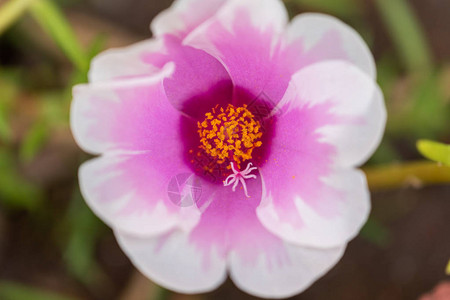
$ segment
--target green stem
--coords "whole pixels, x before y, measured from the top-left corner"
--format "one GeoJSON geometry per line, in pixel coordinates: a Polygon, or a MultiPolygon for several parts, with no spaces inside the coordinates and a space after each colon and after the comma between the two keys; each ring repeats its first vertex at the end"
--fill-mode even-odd
{"type": "Polygon", "coordinates": [[[377,190],[392,189],[404,185],[414,185],[437,184],[441,184],[450,183],[450,167],[441,165],[437,164],[439,163],[424,161],[420,161],[416,162],[412,162],[401,164],[394,164],[383,166],[364,168],[367,178],[369,187],[372,191],[377,190]]]}

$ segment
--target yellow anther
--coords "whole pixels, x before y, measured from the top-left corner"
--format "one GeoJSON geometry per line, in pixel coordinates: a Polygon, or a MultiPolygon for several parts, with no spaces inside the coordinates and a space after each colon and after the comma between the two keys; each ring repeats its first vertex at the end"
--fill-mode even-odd
{"type": "Polygon", "coordinates": [[[254,117],[252,113],[248,110],[246,105],[238,108],[230,104],[225,108],[216,106],[209,112],[205,114],[205,119],[202,123],[198,122],[199,133],[201,145],[200,146],[206,153],[217,159],[217,163],[221,164],[233,160],[239,166],[240,163],[252,158],[252,152],[255,148],[263,146],[260,140],[262,136],[260,123],[254,117]]]}

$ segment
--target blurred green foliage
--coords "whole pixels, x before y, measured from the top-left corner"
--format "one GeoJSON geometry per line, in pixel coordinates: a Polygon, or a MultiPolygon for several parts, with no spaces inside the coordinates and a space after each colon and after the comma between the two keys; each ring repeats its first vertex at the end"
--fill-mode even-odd
{"type": "MultiPolygon", "coordinates": [[[[70,25],[61,10],[53,1],[37,0],[28,3],[29,13],[62,51],[74,66],[72,73],[64,86],[42,90],[34,90],[24,91],[22,87],[34,85],[24,83],[31,78],[23,75],[20,69],[0,70],[0,202],[3,207],[10,209],[24,209],[28,211],[39,209],[47,210],[46,206],[50,205],[45,198],[45,190],[37,184],[30,182],[20,171],[21,167],[33,161],[49,140],[55,130],[69,127],[69,113],[72,85],[87,81],[87,73],[90,60],[104,48],[105,36],[99,35],[86,50],[81,46],[70,25]],[[28,127],[18,143],[14,141],[11,122],[13,114],[21,97],[30,97],[37,108],[33,123],[28,127]]],[[[97,262],[95,258],[95,250],[99,236],[103,232],[105,227],[85,204],[77,188],[75,189],[66,215],[59,222],[56,238],[61,247],[67,267],[68,272],[76,279],[87,286],[93,288],[107,279],[97,262]]],[[[0,299],[64,300],[69,298],[49,293],[19,284],[5,282],[0,284],[0,299]]],[[[0,7],[0,16],[5,13],[0,7]]],[[[80,159],[87,158],[80,153],[80,159]]],[[[16,18],[20,16],[19,12],[15,14],[16,18]]],[[[16,20],[10,20],[8,26],[16,20]]],[[[19,38],[27,37],[26,33],[19,38]]]]}
{"type": "Polygon", "coordinates": [[[16,164],[14,163],[16,160],[12,153],[3,149],[0,149],[0,203],[7,207],[17,209],[25,209],[30,211],[34,211],[42,204],[43,196],[43,191],[36,185],[26,180],[20,173],[16,164]]]}
{"type": "Polygon", "coordinates": [[[391,240],[390,234],[388,229],[382,224],[375,219],[372,218],[367,221],[365,225],[362,229],[360,235],[367,240],[377,246],[384,248],[388,246],[391,240]]]}
{"type": "Polygon", "coordinates": [[[376,0],[375,3],[383,19],[394,44],[397,47],[398,53],[397,55],[403,63],[406,68],[411,72],[418,72],[429,71],[433,68],[431,51],[430,50],[423,31],[416,16],[407,0],[376,0]]]}
{"type": "Polygon", "coordinates": [[[89,61],[77,39],[70,25],[58,7],[50,0],[40,0],[34,2],[31,6],[31,12],[35,19],[41,26],[53,39],[61,48],[66,55],[77,68],[83,73],[87,73],[89,65],[89,61]]]}
{"type": "Polygon", "coordinates": [[[63,244],[65,260],[69,271],[76,278],[85,284],[92,287],[98,286],[99,281],[105,281],[105,276],[94,258],[96,243],[104,227],[102,223],[92,213],[83,200],[79,190],[76,189],[72,197],[68,213],[65,219],[70,229],[70,234],[65,245],[63,244]]]}
{"type": "Polygon", "coordinates": [[[34,0],[13,0],[7,2],[0,7],[0,34],[6,30],[10,26],[23,14],[24,14],[30,5],[34,0]]]}
{"type": "Polygon", "coordinates": [[[0,140],[4,143],[9,143],[12,137],[12,133],[11,128],[9,122],[12,107],[14,100],[17,96],[18,92],[18,87],[13,80],[9,77],[7,72],[0,70],[0,78],[3,78],[0,82],[0,140]]]}
{"type": "Polygon", "coordinates": [[[334,15],[344,17],[356,16],[362,12],[363,4],[360,0],[338,0],[340,1],[332,0],[291,0],[286,2],[288,3],[293,2],[297,5],[307,10],[317,10],[334,15]]]}

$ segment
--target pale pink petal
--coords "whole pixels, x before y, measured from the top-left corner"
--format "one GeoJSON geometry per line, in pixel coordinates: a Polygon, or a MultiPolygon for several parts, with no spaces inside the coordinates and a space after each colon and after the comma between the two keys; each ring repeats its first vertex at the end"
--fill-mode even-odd
{"type": "Polygon", "coordinates": [[[370,208],[369,197],[364,177],[355,171],[342,171],[364,162],[373,152],[381,139],[386,119],[383,100],[378,88],[370,77],[351,64],[340,61],[331,61],[312,65],[303,69],[294,76],[290,86],[280,106],[280,115],[276,120],[276,133],[272,139],[270,156],[261,169],[265,184],[265,192],[263,201],[258,211],[262,223],[272,232],[283,238],[299,244],[320,247],[334,247],[345,243],[355,236],[365,221],[370,208]]]}
{"type": "Polygon", "coordinates": [[[98,55],[92,60],[90,69],[88,75],[90,82],[97,82],[118,79],[124,79],[128,78],[152,75],[156,73],[160,72],[162,66],[169,61],[166,54],[167,52],[163,40],[149,39],[126,47],[106,50],[98,55]]]}
{"type": "Polygon", "coordinates": [[[156,37],[160,37],[164,35],[173,35],[182,38],[188,34],[198,26],[213,16],[227,0],[175,0],[171,7],[160,13],[151,23],[151,30],[156,37]]]}
{"type": "Polygon", "coordinates": [[[99,64],[98,69],[103,71],[105,76],[113,76],[110,78],[125,80],[131,77],[145,77],[162,69],[169,62],[175,66],[174,72],[164,80],[165,93],[169,101],[175,108],[192,117],[203,118],[205,113],[218,104],[225,106],[231,101],[233,88],[230,77],[222,64],[215,58],[203,51],[187,46],[182,45],[180,39],[174,36],[167,35],[160,38],[157,42],[160,46],[159,52],[152,52],[144,47],[151,42],[146,42],[139,46],[131,47],[129,51],[120,50],[100,56],[94,60],[94,74],[98,74],[95,70],[95,65],[99,64]],[[121,65],[121,58],[125,66],[121,65]],[[205,107],[204,111],[198,108],[205,107]],[[124,74],[128,73],[128,77],[124,74]]]}
{"type": "Polygon", "coordinates": [[[169,55],[170,49],[167,47],[178,47],[179,44],[166,45],[164,37],[169,36],[180,41],[199,25],[214,15],[217,11],[227,0],[176,0],[172,6],[158,15],[153,21],[151,25],[155,37],[126,47],[107,50],[96,56],[92,61],[89,73],[89,81],[94,82],[150,75],[160,71],[163,65],[175,59],[169,55]]]}
{"type": "Polygon", "coordinates": [[[354,170],[339,170],[326,177],[320,179],[321,183],[313,187],[319,191],[313,193],[316,198],[308,198],[308,193],[298,190],[305,185],[299,185],[297,192],[295,187],[291,187],[284,193],[273,192],[271,196],[267,197],[264,204],[258,208],[258,215],[261,221],[270,231],[286,240],[296,244],[317,247],[335,247],[352,239],[358,234],[362,226],[367,220],[370,210],[370,196],[364,174],[360,171],[354,170]],[[294,202],[279,209],[283,204],[270,198],[275,197],[285,197],[286,202],[294,202]],[[292,209],[290,218],[296,218],[297,222],[289,222],[289,219],[282,219],[286,214],[286,208],[292,209]],[[306,195],[304,199],[299,195],[306,195]]]}
{"type": "Polygon", "coordinates": [[[232,279],[238,287],[251,294],[266,298],[291,296],[305,289],[328,270],[340,259],[345,246],[328,249],[303,248],[285,242],[265,229],[259,221],[255,211],[261,199],[261,182],[259,177],[246,182],[251,198],[246,198],[243,190],[239,188],[233,193],[230,188],[204,182],[202,197],[197,205],[202,212],[201,219],[190,233],[178,230],[170,232],[157,238],[137,238],[115,231],[121,246],[138,269],[158,284],[181,293],[197,293],[210,291],[218,287],[225,279],[225,266],[227,265],[232,279]]]}
{"type": "MultiPolygon", "coordinates": [[[[79,171],[80,188],[84,198],[91,209],[107,224],[115,230],[138,236],[151,236],[163,233],[175,227],[184,228],[190,228],[198,222],[199,212],[195,207],[179,207],[169,196],[169,182],[178,174],[183,174],[191,172],[188,168],[182,164],[176,156],[171,157],[170,153],[163,153],[157,154],[149,152],[142,153],[106,155],[89,161],[83,164],[79,171]]],[[[179,191],[181,196],[185,191],[179,191]]]]}
{"type": "Polygon", "coordinates": [[[117,230],[115,233],[120,246],[138,269],[156,283],[177,292],[191,294],[207,292],[215,289],[222,284],[226,277],[226,260],[213,251],[208,258],[203,257],[198,250],[195,245],[190,242],[188,233],[181,231],[175,231],[159,237],[143,239],[124,234],[117,230]]]}
{"type": "Polygon", "coordinates": [[[273,262],[270,262],[264,254],[255,254],[255,264],[249,264],[239,258],[239,256],[232,252],[229,261],[230,276],[234,283],[242,290],[257,297],[266,298],[284,298],[291,297],[305,290],[319,278],[327,272],[339,261],[345,251],[345,246],[327,249],[320,249],[300,247],[288,243],[284,243],[284,259],[273,262]]]}
{"type": "Polygon", "coordinates": [[[163,86],[163,80],[173,72],[169,65],[164,71],[155,76],[111,82],[76,86],[73,91],[73,98],[71,110],[71,125],[73,134],[79,146],[87,152],[97,154],[109,151],[125,150],[130,151],[137,151],[150,150],[158,154],[161,149],[175,155],[182,150],[176,150],[180,143],[179,131],[175,130],[178,126],[180,113],[171,106],[167,99],[163,86]]]}
{"type": "Polygon", "coordinates": [[[75,87],[71,113],[72,131],[79,145],[91,153],[106,153],[101,157],[87,163],[80,168],[80,184],[83,195],[90,207],[108,224],[113,228],[137,235],[148,235],[165,231],[174,226],[178,220],[184,212],[169,200],[168,185],[171,179],[178,174],[192,172],[183,161],[183,142],[180,127],[181,114],[169,103],[165,95],[162,80],[173,72],[169,69],[163,74],[153,77],[125,80],[114,83],[100,83],[75,87]]]}
{"type": "Polygon", "coordinates": [[[216,191],[208,192],[211,187],[204,185],[204,197],[198,203],[199,209],[203,212],[200,220],[192,231],[189,240],[198,249],[197,253],[208,262],[212,253],[226,257],[231,278],[236,285],[244,291],[256,296],[267,298],[289,297],[304,290],[333,266],[341,257],[346,246],[341,245],[335,248],[325,249],[304,248],[288,243],[268,231],[259,221],[256,214],[256,210],[261,200],[262,181],[259,175],[256,171],[257,179],[250,179],[246,181],[250,197],[246,197],[241,187],[234,192],[228,187],[216,188],[216,191]]]}
{"type": "Polygon", "coordinates": [[[358,166],[365,162],[375,151],[383,136],[387,116],[382,93],[376,82],[356,67],[343,61],[330,61],[312,65],[300,71],[294,75],[290,86],[283,99],[286,106],[282,111],[308,107],[313,109],[318,105],[329,107],[322,120],[323,124],[319,130],[321,142],[335,146],[336,156],[332,158],[334,164],[341,167],[347,167],[358,166]]]}
{"type": "Polygon", "coordinates": [[[359,34],[352,28],[338,19],[334,17],[327,15],[315,13],[305,13],[295,17],[289,25],[286,31],[286,43],[283,57],[287,61],[294,72],[310,64],[326,60],[337,59],[345,60],[354,64],[374,79],[376,76],[376,68],[374,60],[369,48],[359,34]]]}
{"type": "Polygon", "coordinates": [[[253,97],[257,97],[262,93],[267,94],[275,103],[280,99],[286,89],[289,77],[283,79],[277,84],[272,84],[275,78],[281,79],[275,71],[278,61],[279,41],[278,37],[283,31],[287,23],[287,14],[282,2],[277,0],[250,0],[246,1],[228,1],[218,13],[187,36],[184,43],[191,46],[204,50],[222,62],[230,75],[236,87],[234,98],[240,98],[239,92],[243,91],[253,97]]]}

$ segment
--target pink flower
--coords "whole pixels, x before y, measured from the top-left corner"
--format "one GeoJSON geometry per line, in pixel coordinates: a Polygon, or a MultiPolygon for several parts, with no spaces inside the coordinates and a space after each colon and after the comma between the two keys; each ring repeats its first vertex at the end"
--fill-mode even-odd
{"type": "Polygon", "coordinates": [[[151,25],[155,37],[123,49],[105,51],[94,59],[90,73],[90,84],[75,87],[71,114],[72,130],[79,145],[87,152],[101,155],[81,166],[79,174],[81,190],[88,204],[113,230],[121,247],[139,270],[160,285],[182,293],[199,293],[216,289],[228,275],[238,287],[251,294],[262,297],[287,297],[303,291],[339,261],[348,242],[357,235],[370,210],[369,194],[364,174],[355,168],[369,158],[382,138],[386,116],[383,97],[375,81],[375,66],[370,51],[356,32],[333,17],[317,14],[305,14],[295,17],[289,25],[286,10],[280,0],[177,0],[173,6],[158,16],[151,25]]]}

